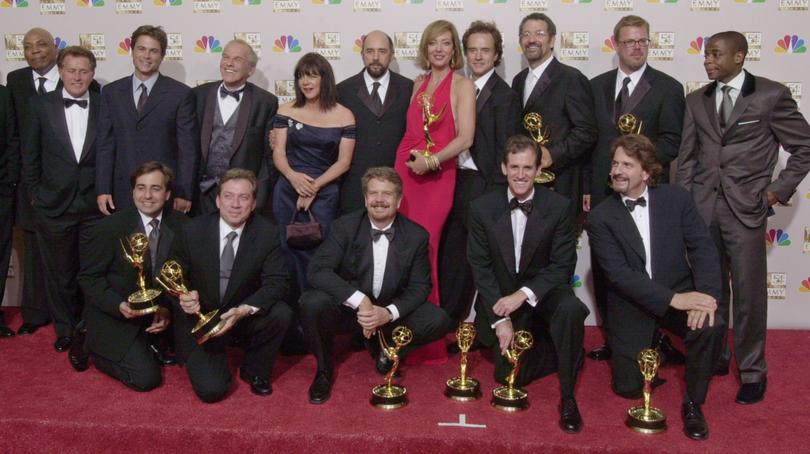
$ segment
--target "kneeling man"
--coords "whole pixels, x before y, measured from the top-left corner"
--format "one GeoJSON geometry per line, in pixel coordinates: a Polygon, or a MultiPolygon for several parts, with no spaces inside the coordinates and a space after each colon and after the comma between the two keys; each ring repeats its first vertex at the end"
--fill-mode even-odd
{"type": "Polygon", "coordinates": [[[334,335],[339,331],[362,331],[377,362],[377,371],[385,375],[391,366],[379,349],[377,335],[390,336],[394,326],[405,325],[413,331],[413,341],[401,350],[401,357],[417,346],[426,344],[441,338],[449,329],[450,321],[445,311],[426,301],[431,289],[430,267],[428,257],[428,233],[420,226],[397,212],[402,198],[402,179],[391,167],[376,167],[368,170],[361,179],[366,209],[355,211],[338,219],[332,224],[330,234],[316,252],[309,266],[308,279],[312,288],[302,295],[302,322],[309,345],[317,360],[317,373],[309,391],[309,402],[315,404],[322,404],[330,397],[334,367],[332,351],[334,335]]]}
{"type": "Polygon", "coordinates": [[[589,237],[591,249],[607,277],[607,301],[609,340],[613,353],[612,364],[613,391],[624,397],[640,398],[643,381],[637,361],[640,350],[651,347],[658,326],[684,338],[686,349],[686,393],[683,400],[684,433],[692,439],[705,439],[708,435],[708,427],[700,407],[705,401],[713,367],[721,352],[724,323],[715,312],[721,291],[720,262],[716,247],[688,192],[679,187],[656,184],[662,168],[657,160],[654,146],[650,140],[641,135],[626,135],[614,140],[612,147],[611,183],[615,194],[590,212],[586,226],[589,237]]]}
{"type": "Polygon", "coordinates": [[[590,311],[572,292],[570,283],[576,264],[576,236],[569,219],[573,206],[567,198],[544,187],[533,184],[540,170],[541,154],[534,141],[525,136],[517,135],[507,140],[500,168],[507,179],[508,189],[494,191],[473,201],[469,217],[468,257],[478,292],[476,324],[480,342],[491,348],[495,359],[495,379],[503,384],[511,368],[504,355],[512,340],[516,330],[529,330],[534,338],[534,346],[521,356],[516,384],[520,386],[555,371],[559,373],[561,396],[559,426],[568,433],[580,432],[583,424],[574,395],[575,384],[583,353],[584,321],[590,311]]]}
{"type": "Polygon", "coordinates": [[[292,312],[282,300],[287,287],[287,274],[280,246],[280,236],[275,224],[255,213],[257,185],[256,176],[249,170],[234,168],[225,172],[220,180],[216,202],[218,212],[194,218],[183,227],[172,253],[182,267],[188,288],[193,290],[179,298],[179,306],[175,307],[175,340],[178,359],[185,363],[194,392],[204,402],[215,402],[223,399],[231,388],[232,377],[228,367],[226,348],[231,337],[246,347],[246,353],[238,375],[250,385],[251,391],[258,395],[271,395],[270,374],[282,340],[290,323],[292,312]],[[191,315],[197,312],[207,313],[217,309],[226,323],[217,336],[198,346],[191,332],[197,318],[191,315]]]}

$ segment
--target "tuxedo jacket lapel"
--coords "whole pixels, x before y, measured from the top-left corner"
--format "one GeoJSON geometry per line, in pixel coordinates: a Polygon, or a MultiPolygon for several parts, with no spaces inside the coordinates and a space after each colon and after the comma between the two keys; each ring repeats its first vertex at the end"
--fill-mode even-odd
{"type": "Polygon", "coordinates": [[[545,206],[540,198],[539,194],[535,190],[535,195],[533,199],[533,207],[532,211],[527,217],[527,222],[525,227],[521,249],[521,257],[519,269],[521,273],[526,270],[537,248],[542,240],[541,233],[543,230],[542,226],[545,215],[545,206]]]}
{"type": "Polygon", "coordinates": [[[720,136],[722,135],[722,131],[720,127],[715,98],[715,91],[717,88],[717,82],[712,82],[706,89],[704,93],[703,104],[710,123],[715,131],[720,136]]]}
{"type": "Polygon", "coordinates": [[[379,115],[381,117],[386,113],[389,108],[393,105],[398,95],[397,87],[395,85],[393,76],[389,76],[389,82],[386,91],[385,99],[383,101],[382,110],[379,115]]]}
{"type": "MultiPolygon", "coordinates": [[[[221,304],[225,304],[231,300],[234,294],[244,280],[242,276],[246,275],[250,267],[251,260],[253,256],[254,248],[250,247],[256,240],[256,230],[251,217],[247,222],[239,239],[239,246],[235,254],[233,266],[224,297],[221,304]]],[[[219,236],[217,235],[218,240],[217,244],[219,247],[219,236]]],[[[219,231],[217,218],[217,233],[219,231]]]]}
{"type": "Polygon", "coordinates": [[[624,107],[624,111],[629,113],[633,111],[639,104],[644,97],[651,88],[651,85],[655,77],[652,73],[652,69],[648,66],[644,72],[628,101],[628,105],[624,107]]]}
{"type": "Polygon", "coordinates": [[[613,118],[617,117],[615,110],[615,101],[616,97],[615,88],[615,80],[618,75],[618,69],[613,71],[614,75],[611,79],[613,83],[608,83],[604,84],[605,88],[604,93],[603,92],[604,98],[605,106],[607,106],[607,111],[613,113],[613,118]]]}
{"type": "Polygon", "coordinates": [[[239,148],[244,138],[251,115],[253,102],[254,99],[252,85],[248,83],[242,93],[242,97],[237,109],[234,113],[237,117],[237,121],[231,146],[229,158],[232,158],[239,148]]]}
{"type": "Polygon", "coordinates": [[[216,115],[217,97],[217,86],[213,86],[206,95],[205,111],[203,115],[201,127],[201,164],[205,164],[207,160],[213,127],[214,117],[216,115]]]}
{"type": "Polygon", "coordinates": [[[735,127],[737,122],[742,114],[750,104],[753,98],[752,94],[755,92],[755,78],[750,73],[746,72],[744,82],[736,101],[724,133],[724,136],[728,135],[735,127]]]}
{"type": "Polygon", "coordinates": [[[138,117],[138,121],[140,121],[148,115],[153,110],[154,110],[165,97],[163,96],[166,87],[165,85],[164,76],[159,75],[151,91],[148,95],[146,103],[142,111],[138,117]]]}
{"type": "Polygon", "coordinates": [[[88,122],[82,151],[80,155],[80,161],[85,159],[89,150],[93,147],[96,137],[96,125],[98,118],[100,107],[100,96],[90,91],[90,98],[88,107],[89,111],[88,116],[88,122]]]}
{"type": "Polygon", "coordinates": [[[653,276],[658,276],[657,262],[656,257],[660,256],[655,251],[663,250],[667,242],[666,233],[667,229],[665,227],[667,222],[669,222],[669,217],[665,201],[657,199],[659,194],[656,192],[656,188],[652,187],[649,190],[649,198],[648,203],[649,211],[650,233],[650,249],[651,253],[650,262],[650,266],[653,276]]]}
{"type": "Polygon", "coordinates": [[[623,204],[620,197],[614,194],[606,203],[611,203],[615,205],[613,211],[614,215],[614,219],[617,225],[616,231],[639,257],[643,263],[646,263],[646,254],[642,238],[636,226],[628,209],[623,204]]]}
{"type": "Polygon", "coordinates": [[[358,259],[356,265],[357,267],[355,271],[358,278],[358,285],[361,291],[365,293],[370,297],[373,283],[373,251],[371,245],[371,231],[370,222],[366,216],[362,216],[358,227],[358,231],[354,241],[354,246],[358,259]]]}
{"type": "MultiPolygon", "coordinates": [[[[525,106],[540,104],[539,98],[540,98],[552,82],[552,76],[558,70],[557,66],[558,64],[555,58],[549,64],[544,71],[542,75],[535,85],[529,98],[525,106]]],[[[527,76],[528,78],[528,71],[527,76]]],[[[525,86],[525,79],[524,84],[525,86]]]]}
{"type": "Polygon", "coordinates": [[[397,289],[398,277],[402,274],[401,257],[402,251],[407,250],[407,239],[400,223],[395,221],[394,226],[395,232],[394,237],[389,245],[381,291],[378,300],[385,301],[389,301],[397,289]]]}
{"type": "Polygon", "coordinates": [[[481,90],[476,100],[476,111],[478,115],[486,104],[492,93],[492,89],[497,81],[495,77],[498,77],[496,73],[493,73],[487,82],[481,90]]]}
{"type": "Polygon", "coordinates": [[[68,157],[71,162],[77,162],[68,130],[67,123],[66,114],[63,102],[63,98],[60,94],[57,98],[48,98],[49,100],[53,99],[53,102],[47,102],[48,115],[50,123],[63,146],[63,148],[69,155],[68,157]]]}
{"type": "MultiPolygon", "coordinates": [[[[366,108],[377,117],[381,116],[381,113],[376,110],[370,94],[366,88],[365,81],[362,70],[358,77],[357,90],[356,92],[357,96],[366,108]]],[[[386,99],[390,98],[390,89],[392,84],[389,82],[389,90],[386,94],[386,99]]]]}
{"type": "Polygon", "coordinates": [[[494,229],[497,237],[505,240],[499,246],[502,258],[508,270],[514,274],[516,259],[514,251],[515,247],[511,219],[511,213],[508,207],[508,203],[504,195],[503,205],[496,211],[502,213],[496,221],[494,229]]]}

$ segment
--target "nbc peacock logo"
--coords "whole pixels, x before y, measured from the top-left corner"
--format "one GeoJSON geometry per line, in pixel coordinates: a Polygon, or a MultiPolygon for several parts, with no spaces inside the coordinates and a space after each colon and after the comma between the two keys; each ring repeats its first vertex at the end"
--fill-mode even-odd
{"type": "Polygon", "coordinates": [[[361,36],[355,39],[354,41],[352,50],[356,53],[360,53],[362,51],[364,39],[365,39],[366,35],[361,35],[361,36]]]}
{"type": "Polygon", "coordinates": [[[223,50],[221,46],[220,41],[212,35],[203,35],[196,41],[194,51],[196,53],[221,53],[223,50]]]}
{"type": "Polygon", "coordinates": [[[58,36],[54,38],[54,44],[57,50],[61,50],[67,47],[67,42],[58,36]]]}
{"type": "Polygon", "coordinates": [[[570,286],[573,288],[579,288],[583,286],[582,278],[578,275],[573,275],[570,281],[570,286]]]}
{"type": "Polygon", "coordinates": [[[708,41],[709,37],[705,36],[699,36],[691,41],[688,49],[687,53],[691,55],[704,55],[705,46],[708,41]]]}
{"type": "Polygon", "coordinates": [[[801,282],[801,286],[799,288],[799,292],[804,293],[810,293],[810,276],[806,277],[808,278],[802,280],[801,282]]]}
{"type": "Polygon", "coordinates": [[[105,4],[104,0],[77,0],[77,2],[76,3],[78,7],[103,7],[105,4]]]}
{"type": "Polygon", "coordinates": [[[282,53],[294,53],[301,52],[302,48],[298,39],[291,35],[282,35],[274,40],[273,52],[282,53]]]}
{"type": "Polygon", "coordinates": [[[614,53],[616,48],[615,38],[612,36],[609,37],[604,39],[601,49],[602,53],[614,53]]]}
{"type": "Polygon", "coordinates": [[[767,246],[771,247],[775,245],[780,246],[788,246],[791,244],[791,240],[789,238],[789,234],[781,229],[770,229],[766,234],[766,238],[765,238],[767,246]]]}
{"type": "Polygon", "coordinates": [[[29,6],[28,0],[3,0],[0,3],[0,7],[5,8],[25,8],[29,6]]]}
{"type": "Polygon", "coordinates": [[[182,4],[182,0],[153,0],[154,5],[163,7],[170,6],[181,6],[182,4]]]}
{"type": "Polygon", "coordinates": [[[775,48],[775,53],[780,54],[794,54],[805,53],[807,50],[804,40],[797,35],[786,35],[777,41],[777,45],[775,48]]]}
{"type": "Polygon", "coordinates": [[[131,39],[130,37],[125,37],[121,42],[120,41],[116,50],[116,53],[120,55],[129,55],[131,52],[131,39]]]}

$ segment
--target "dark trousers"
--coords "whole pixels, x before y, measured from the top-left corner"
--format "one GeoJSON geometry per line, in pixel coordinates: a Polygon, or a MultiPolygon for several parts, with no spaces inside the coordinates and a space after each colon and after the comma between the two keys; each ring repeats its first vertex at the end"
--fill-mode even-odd
{"type": "Polygon", "coordinates": [[[159,386],[162,381],[161,369],[153,356],[148,344],[147,333],[141,331],[135,338],[128,351],[120,361],[113,361],[91,352],[93,362],[98,370],[120,381],[130,388],[137,391],[149,391],[159,386]]]}
{"type": "MultiPolygon", "coordinates": [[[[310,349],[316,357],[318,370],[325,372],[331,377],[333,370],[333,352],[334,336],[340,333],[357,332],[362,329],[357,322],[356,311],[335,300],[328,294],[319,290],[309,289],[301,297],[301,314],[305,337],[310,349]]],[[[397,320],[381,328],[386,341],[391,344],[390,333],[396,327],[402,325],[407,326],[413,333],[413,341],[400,351],[400,356],[404,357],[415,348],[442,338],[449,329],[451,323],[446,313],[435,305],[425,302],[410,313],[397,320]]],[[[371,342],[378,342],[378,339],[372,338],[371,342]]]]}
{"type": "MultiPolygon", "coordinates": [[[[649,348],[658,326],[684,339],[686,350],[685,380],[687,396],[695,403],[704,404],[708,388],[717,361],[720,356],[727,325],[720,315],[716,314],[714,326],[709,328],[708,319],[700,329],[692,330],[687,327],[687,313],[670,308],[663,317],[648,325],[649,329],[633,330],[618,326],[611,332],[610,345],[613,350],[612,365],[612,384],[614,391],[621,393],[633,393],[643,388],[643,378],[640,371],[637,359],[638,354],[642,349],[649,348]]],[[[615,323],[633,323],[618,316],[610,319],[616,319],[615,323]]]]}
{"type": "Polygon", "coordinates": [[[5,288],[11,253],[13,242],[13,213],[14,201],[13,192],[7,195],[4,187],[0,187],[0,303],[2,303],[3,296],[5,293],[5,288]]]}
{"type": "MultiPolygon", "coordinates": [[[[514,330],[528,330],[532,333],[534,342],[532,348],[526,351],[520,356],[518,373],[516,377],[516,386],[523,386],[536,379],[557,371],[558,373],[562,398],[574,398],[576,379],[582,360],[584,332],[584,322],[589,313],[588,308],[575,296],[570,288],[559,286],[550,292],[533,308],[526,303],[511,315],[514,330]]],[[[495,362],[495,379],[503,384],[511,369],[511,363],[502,355],[496,337],[494,344],[490,344],[495,362]]]]}
{"type": "Polygon", "coordinates": [[[49,311],[48,297],[46,287],[46,277],[43,271],[45,267],[36,232],[32,230],[24,230],[23,286],[22,291],[21,314],[25,323],[36,325],[46,325],[51,318],[49,311]]]}
{"type": "MultiPolygon", "coordinates": [[[[767,366],[765,358],[765,347],[767,328],[767,269],[766,246],[763,240],[766,229],[766,223],[753,229],[743,225],[732,212],[723,194],[717,197],[712,220],[710,224],[710,232],[717,246],[721,261],[722,281],[723,285],[721,299],[718,303],[718,314],[725,320],[729,320],[729,311],[733,310],[734,352],[742,383],[754,383],[763,381],[767,375],[767,366]],[[731,299],[733,293],[733,307],[731,299]]],[[[723,352],[720,359],[720,364],[726,364],[731,360],[726,331],[723,337],[723,352]]]]}
{"type": "Polygon", "coordinates": [[[77,281],[77,277],[81,260],[79,249],[80,242],[87,242],[90,236],[90,231],[100,220],[100,215],[81,215],[67,213],[55,219],[36,213],[37,240],[45,267],[37,272],[45,276],[45,289],[49,309],[57,336],[72,336],[74,328],[80,317],[83,306],[83,299],[77,281]]]}
{"type": "Polygon", "coordinates": [[[199,194],[197,201],[198,202],[193,208],[196,217],[197,216],[205,215],[219,211],[216,205],[217,191],[217,187],[212,187],[208,192],[199,194]]]}
{"type": "Polygon", "coordinates": [[[440,305],[447,312],[455,326],[464,320],[472,307],[475,290],[471,269],[466,258],[467,238],[468,234],[467,223],[468,207],[472,201],[487,192],[487,182],[478,171],[459,169],[457,173],[453,204],[444,228],[439,254],[440,305]]]}
{"type": "Polygon", "coordinates": [[[186,367],[193,388],[197,396],[204,402],[212,403],[223,399],[230,390],[233,380],[229,370],[226,349],[230,337],[234,336],[243,341],[246,352],[241,368],[250,376],[257,376],[264,379],[269,379],[280,345],[290,323],[292,312],[286,304],[279,302],[271,306],[269,310],[260,312],[243,318],[225,335],[211,339],[202,345],[194,345],[186,360],[186,367]]]}

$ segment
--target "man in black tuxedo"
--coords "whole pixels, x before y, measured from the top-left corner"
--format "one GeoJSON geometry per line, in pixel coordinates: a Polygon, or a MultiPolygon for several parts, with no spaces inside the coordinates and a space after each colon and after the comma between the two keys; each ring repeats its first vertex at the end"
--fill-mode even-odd
{"type": "MultiPolygon", "coordinates": [[[[170,198],[174,176],[170,168],[151,160],[138,166],[131,177],[131,192],[134,206],[119,210],[111,216],[103,218],[82,241],[81,248],[82,262],[78,280],[86,299],[84,315],[87,324],[86,347],[97,369],[138,391],[148,391],[160,385],[162,379],[159,362],[153,357],[152,338],[167,329],[171,312],[164,306],[152,316],[140,316],[134,315],[126,298],[137,289],[137,271],[124,256],[121,243],[130,235],[138,232],[146,234],[151,247],[146,257],[144,270],[149,287],[156,287],[152,279],[167,258],[180,228],[186,220],[185,216],[170,209],[166,203],[170,198]]],[[[78,336],[70,353],[71,364],[78,372],[87,369],[87,355],[75,345],[80,342],[78,336]]],[[[161,303],[166,302],[161,295],[161,303]]]]}
{"type": "Polygon", "coordinates": [[[96,170],[97,202],[100,211],[106,215],[115,209],[126,208],[132,204],[127,180],[134,169],[143,162],[153,160],[163,163],[176,172],[176,182],[173,192],[175,210],[187,213],[190,209],[195,187],[199,157],[199,134],[194,108],[194,95],[186,85],[158,72],[166,52],[167,36],[161,27],[145,25],[136,29],[131,36],[131,42],[134,73],[111,83],[104,88],[101,100],[101,111],[98,128],[99,139],[96,170]]]}
{"type": "MultiPolygon", "coordinates": [[[[46,30],[39,28],[33,28],[24,35],[23,45],[25,58],[28,66],[10,72],[6,78],[15,116],[15,135],[11,145],[13,161],[17,167],[13,170],[14,176],[20,176],[21,172],[23,150],[21,142],[28,128],[30,102],[35,96],[62,89],[62,85],[56,63],[57,53],[53,36],[46,30]]],[[[34,216],[30,196],[21,176],[16,186],[16,203],[15,224],[24,232],[23,284],[21,311],[23,322],[17,333],[23,335],[32,334],[50,321],[44,275],[41,271],[44,267],[36,235],[34,216]]]]}
{"type": "MultiPolygon", "coordinates": [[[[8,91],[5,86],[0,85],[0,299],[5,292],[6,276],[9,265],[12,246],[12,235],[15,186],[19,178],[18,173],[17,154],[13,152],[12,143],[14,139],[14,130],[15,126],[12,106],[8,91]]],[[[0,310],[0,337],[12,337],[15,333],[6,324],[3,312],[0,310]]]]}
{"type": "Polygon", "coordinates": [[[466,255],[468,209],[470,202],[497,185],[505,186],[505,179],[500,169],[499,162],[507,139],[515,133],[521,108],[520,98],[494,70],[501,63],[503,44],[501,33],[494,24],[475,20],[465,32],[462,40],[467,62],[467,68],[476,88],[476,124],[474,141],[472,147],[458,155],[458,168],[453,205],[444,229],[440,255],[441,306],[456,324],[468,317],[475,292],[471,271],[466,260],[460,260],[466,255]]]}
{"type": "Polygon", "coordinates": [[[343,178],[339,205],[341,213],[345,214],[363,207],[364,197],[360,190],[361,186],[360,181],[368,168],[380,166],[393,166],[397,148],[406,129],[406,115],[413,87],[412,81],[388,69],[394,57],[393,42],[385,32],[375,30],[367,34],[363,40],[362,57],[364,68],[361,72],[337,84],[339,102],[352,111],[357,124],[357,139],[350,169],[343,178]]]}
{"type": "Polygon", "coordinates": [[[450,321],[444,311],[427,301],[431,286],[427,231],[398,212],[402,196],[402,180],[391,167],[369,168],[362,179],[362,189],[365,199],[366,210],[353,212],[338,219],[333,223],[328,237],[318,249],[309,265],[308,278],[312,288],[301,295],[302,322],[309,345],[317,360],[316,376],[309,390],[309,402],[315,404],[322,404],[330,397],[333,375],[333,338],[338,331],[362,332],[373,355],[377,359],[376,368],[383,375],[390,370],[391,364],[380,350],[374,335],[389,337],[394,326],[405,325],[413,331],[413,341],[400,352],[401,357],[414,348],[440,339],[450,327],[450,321]]]}
{"type": "Polygon", "coordinates": [[[662,327],[684,338],[687,351],[685,376],[686,392],[683,401],[684,432],[692,439],[706,439],[709,430],[700,407],[705,401],[714,366],[721,353],[725,321],[715,314],[721,291],[720,262],[714,243],[688,192],[676,186],[656,185],[663,167],[657,160],[654,144],[644,136],[630,134],[616,139],[612,146],[611,179],[615,193],[592,211],[586,225],[592,250],[607,277],[607,301],[609,342],[613,351],[612,372],[614,392],[624,397],[636,399],[641,396],[643,381],[637,360],[640,350],[649,348],[658,327],[662,327]]]}
{"type": "Polygon", "coordinates": [[[277,96],[247,81],[254,72],[258,61],[258,56],[249,44],[242,40],[233,40],[226,45],[222,54],[220,64],[221,81],[207,83],[192,89],[196,98],[196,114],[201,123],[201,161],[195,197],[194,211],[199,214],[209,214],[217,211],[216,202],[218,181],[227,170],[235,167],[250,170],[256,174],[258,181],[257,208],[259,213],[271,216],[270,193],[272,187],[271,154],[268,137],[272,127],[272,120],[278,108],[277,96]]]}
{"type": "Polygon", "coordinates": [[[526,136],[515,135],[506,142],[501,168],[507,179],[508,189],[492,191],[474,201],[470,207],[468,255],[478,293],[476,322],[479,342],[491,348],[495,362],[495,379],[502,383],[512,367],[503,355],[511,343],[516,330],[529,330],[534,336],[534,346],[522,355],[516,382],[520,386],[557,370],[559,376],[561,396],[559,426],[568,433],[580,432],[583,424],[574,395],[577,374],[583,358],[584,321],[590,311],[573,293],[569,284],[576,265],[576,236],[570,221],[571,201],[557,193],[539,185],[535,187],[534,180],[540,170],[541,154],[535,142],[526,136]]]}
{"type": "Polygon", "coordinates": [[[100,94],[89,89],[95,75],[96,60],[92,52],[78,46],[70,46],[60,52],[57,63],[63,88],[33,98],[30,104],[28,125],[23,142],[23,178],[30,197],[29,204],[34,208],[37,237],[45,266],[39,273],[44,273],[50,311],[57,337],[55,347],[57,351],[66,351],[70,346],[74,329],[80,317],[83,304],[76,279],[80,265],[79,244],[101,216],[95,202],[96,127],[100,105],[100,94]]]}
{"type": "MultiPolygon", "coordinates": [[[[587,213],[613,193],[608,177],[611,166],[611,144],[618,135],[617,121],[624,114],[632,114],[642,124],[642,133],[655,143],[659,162],[663,169],[660,176],[661,182],[666,183],[669,178],[669,164],[677,156],[683,122],[684,105],[683,86],[673,78],[647,65],[649,45],[649,23],[641,17],[631,15],[621,18],[614,28],[613,36],[618,60],[618,68],[604,73],[591,80],[595,103],[595,113],[598,129],[598,140],[585,169],[582,208],[587,213]]],[[[598,265],[592,268],[597,303],[604,326],[605,312],[604,275],[598,265]]],[[[682,353],[674,351],[664,336],[658,336],[663,342],[667,361],[683,362],[682,353]]],[[[610,349],[605,345],[589,353],[589,357],[600,360],[610,358],[610,349]]],[[[596,262],[592,256],[591,264],[596,262]]]]}
{"type": "MultiPolygon", "coordinates": [[[[522,125],[522,120],[526,113],[534,112],[541,115],[544,127],[550,132],[548,146],[541,147],[542,155],[541,164],[543,169],[550,169],[556,176],[553,186],[557,192],[568,197],[573,201],[579,201],[582,192],[581,173],[582,166],[588,162],[590,153],[597,139],[597,129],[594,114],[594,99],[588,79],[577,69],[561,63],[553,56],[557,28],[549,17],[541,13],[531,13],[522,19],[519,29],[519,41],[529,66],[513,78],[512,87],[524,101],[519,131],[528,135],[522,125]]],[[[579,203],[572,212],[573,217],[579,203]]]]}
{"type": "Polygon", "coordinates": [[[175,343],[179,360],[185,363],[193,389],[202,401],[210,403],[223,399],[231,388],[232,380],[226,353],[229,338],[233,337],[246,347],[246,355],[239,369],[239,377],[249,383],[252,393],[264,396],[272,393],[270,378],[274,361],[292,317],[292,310],[283,302],[288,278],[277,225],[254,213],[256,206],[257,180],[250,170],[234,168],[225,172],[219,181],[217,202],[219,212],[197,217],[184,225],[172,253],[184,271],[188,288],[193,290],[179,297],[179,305],[174,305],[175,343]],[[198,312],[207,313],[216,309],[226,323],[217,335],[199,346],[190,332],[198,319],[190,315],[198,312]]]}

